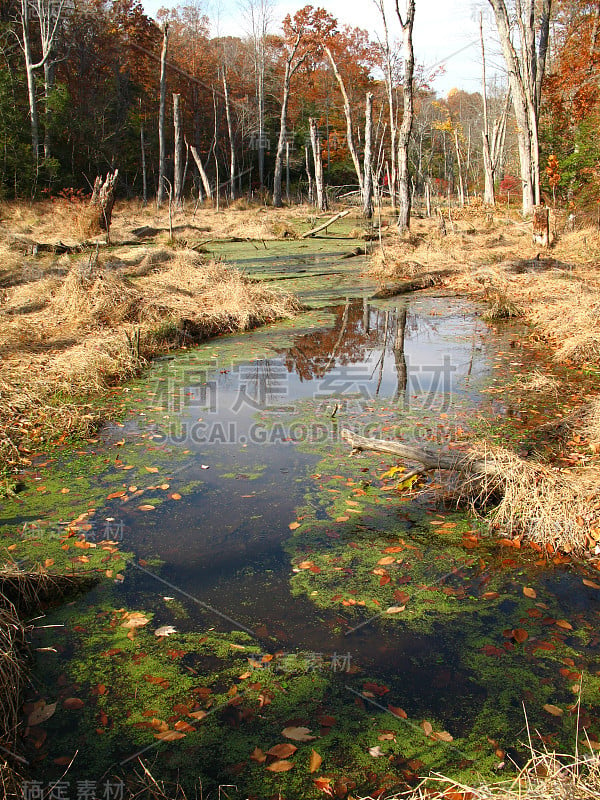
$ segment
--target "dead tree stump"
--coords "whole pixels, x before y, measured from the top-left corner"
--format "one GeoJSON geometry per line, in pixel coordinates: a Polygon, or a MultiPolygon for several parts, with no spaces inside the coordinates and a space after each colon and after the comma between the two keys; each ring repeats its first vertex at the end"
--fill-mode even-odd
{"type": "Polygon", "coordinates": [[[111,173],[109,171],[103,183],[101,175],[96,177],[90,202],[90,208],[95,215],[97,212],[97,226],[100,230],[109,231],[110,227],[115,199],[114,194],[114,190],[118,174],[118,169],[111,173]]]}
{"type": "Polygon", "coordinates": [[[548,247],[550,242],[549,227],[549,209],[545,206],[535,206],[533,212],[533,226],[532,233],[533,243],[539,246],[548,247]]]}

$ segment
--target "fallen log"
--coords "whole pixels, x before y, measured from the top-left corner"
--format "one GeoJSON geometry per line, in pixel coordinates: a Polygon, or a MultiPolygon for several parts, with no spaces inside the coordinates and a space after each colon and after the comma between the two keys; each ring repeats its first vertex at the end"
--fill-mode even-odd
{"type": "Polygon", "coordinates": [[[394,441],[363,437],[345,428],[341,432],[341,438],[351,446],[354,452],[369,451],[385,453],[397,456],[401,459],[422,464],[424,471],[441,469],[451,471],[467,472],[482,475],[495,476],[498,470],[492,462],[473,460],[468,451],[448,451],[441,448],[429,446],[418,447],[394,441]]]}
{"type": "Polygon", "coordinates": [[[384,299],[440,285],[446,277],[454,274],[455,270],[444,270],[434,273],[426,273],[404,281],[391,285],[380,290],[373,295],[370,299],[384,299]]]}
{"type": "Polygon", "coordinates": [[[24,255],[37,255],[43,253],[50,253],[56,255],[81,253],[91,249],[119,246],[124,247],[131,247],[143,245],[145,243],[138,240],[126,240],[110,244],[94,240],[88,240],[70,245],[59,241],[55,243],[51,242],[38,242],[21,235],[14,235],[9,238],[8,242],[8,246],[11,251],[18,252],[24,255]]]}
{"type": "Polygon", "coordinates": [[[366,251],[365,248],[359,246],[341,256],[341,259],[346,259],[358,256],[366,255],[366,251]]]}
{"type": "Polygon", "coordinates": [[[335,222],[342,218],[346,216],[350,213],[350,209],[340,212],[329,219],[328,221],[313,229],[304,233],[301,238],[307,238],[315,235],[321,231],[325,229],[335,222]]]}

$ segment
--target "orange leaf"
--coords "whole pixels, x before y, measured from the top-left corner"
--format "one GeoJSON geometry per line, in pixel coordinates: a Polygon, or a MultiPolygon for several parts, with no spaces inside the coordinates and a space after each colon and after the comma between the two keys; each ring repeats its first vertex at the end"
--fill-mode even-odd
{"type": "Polygon", "coordinates": [[[291,761],[282,760],[280,761],[276,761],[267,766],[266,769],[273,772],[283,772],[288,771],[292,769],[294,765],[291,761]]]}
{"type": "Polygon", "coordinates": [[[185,733],[180,732],[173,730],[169,730],[161,733],[154,734],[154,737],[160,740],[165,741],[173,741],[185,738],[185,733]]]}
{"type": "Polygon", "coordinates": [[[72,710],[76,710],[81,709],[84,705],[84,701],[79,698],[72,697],[70,698],[66,698],[63,702],[63,706],[67,709],[72,710]]]}
{"type": "Polygon", "coordinates": [[[427,721],[423,721],[421,725],[424,731],[426,736],[430,736],[433,732],[433,728],[431,724],[427,721]]]}
{"type": "Polygon", "coordinates": [[[273,756],[279,759],[287,759],[296,752],[298,748],[294,745],[290,743],[282,743],[277,745],[276,745],[266,752],[267,755],[273,756]]]}
{"type": "Polygon", "coordinates": [[[309,772],[312,773],[316,772],[320,767],[322,763],[322,758],[320,754],[319,754],[313,749],[311,753],[309,765],[309,772]]]}
{"type": "Polygon", "coordinates": [[[300,527],[300,523],[296,521],[291,523],[288,526],[290,530],[295,530],[299,528],[300,527]]]}
{"type": "Polygon", "coordinates": [[[561,628],[567,630],[573,630],[573,626],[567,621],[563,619],[556,621],[556,625],[561,628]]]}
{"type": "Polygon", "coordinates": [[[537,598],[537,594],[536,592],[533,588],[529,587],[523,587],[523,594],[527,597],[533,599],[537,598]]]}
{"type": "Polygon", "coordinates": [[[527,631],[521,628],[517,628],[512,631],[512,635],[516,642],[520,644],[527,640],[529,635],[527,631]]]}
{"type": "Polygon", "coordinates": [[[259,763],[265,763],[267,756],[260,748],[256,747],[250,756],[250,759],[259,763]]]}
{"type": "Polygon", "coordinates": [[[388,710],[394,715],[398,717],[403,719],[407,719],[407,714],[403,709],[399,707],[395,707],[391,705],[388,705],[388,710]]]}

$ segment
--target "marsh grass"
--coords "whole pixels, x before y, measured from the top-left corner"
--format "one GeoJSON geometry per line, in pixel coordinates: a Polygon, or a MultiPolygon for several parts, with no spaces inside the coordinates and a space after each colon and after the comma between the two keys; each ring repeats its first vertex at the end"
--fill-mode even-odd
{"type": "Polygon", "coordinates": [[[10,470],[27,461],[29,450],[51,441],[71,435],[89,436],[103,418],[99,407],[92,408],[92,400],[110,387],[138,373],[149,359],[161,352],[215,335],[243,330],[295,314],[300,308],[292,295],[250,280],[239,271],[209,260],[191,250],[150,245],[143,247],[93,251],[77,257],[27,257],[20,255],[5,273],[5,288],[0,290],[0,459],[10,470]]]}

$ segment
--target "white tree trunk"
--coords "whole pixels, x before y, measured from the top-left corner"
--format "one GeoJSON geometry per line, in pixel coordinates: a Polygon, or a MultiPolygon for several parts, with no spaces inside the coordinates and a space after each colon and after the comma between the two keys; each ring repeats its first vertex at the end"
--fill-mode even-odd
{"type": "Polygon", "coordinates": [[[405,19],[401,14],[398,3],[396,3],[397,14],[402,28],[404,61],[403,92],[403,116],[398,138],[398,183],[399,205],[398,228],[401,233],[408,230],[410,226],[411,204],[409,164],[409,147],[414,115],[414,88],[413,84],[414,68],[413,32],[415,9],[415,0],[407,0],[407,9],[405,19]]]}
{"type": "Polygon", "coordinates": [[[373,93],[368,92],[366,96],[365,129],[365,138],[363,164],[363,191],[362,200],[363,216],[367,219],[371,219],[373,215],[372,186],[373,166],[372,147],[373,129],[372,120],[373,98],[373,93]]]}
{"type": "Polygon", "coordinates": [[[165,23],[163,31],[163,41],[161,54],[160,83],[159,118],[158,128],[159,146],[159,163],[158,176],[157,199],[157,205],[159,208],[164,199],[165,191],[165,170],[166,154],[165,131],[166,83],[166,61],[168,45],[168,23],[165,23]]]}
{"type": "Polygon", "coordinates": [[[228,88],[225,69],[223,69],[223,84],[226,116],[228,129],[228,134],[230,146],[230,199],[234,201],[236,194],[236,158],[232,119],[229,98],[228,88]]]}
{"type": "Polygon", "coordinates": [[[183,199],[183,170],[182,159],[183,139],[181,118],[180,95],[174,92],[173,97],[174,144],[174,165],[173,188],[174,200],[176,207],[181,207],[183,199]]]}
{"type": "Polygon", "coordinates": [[[318,128],[316,120],[311,117],[309,121],[311,143],[315,168],[316,203],[318,211],[323,211],[327,210],[328,205],[324,187],[323,166],[322,162],[321,149],[319,141],[318,128]]]}

